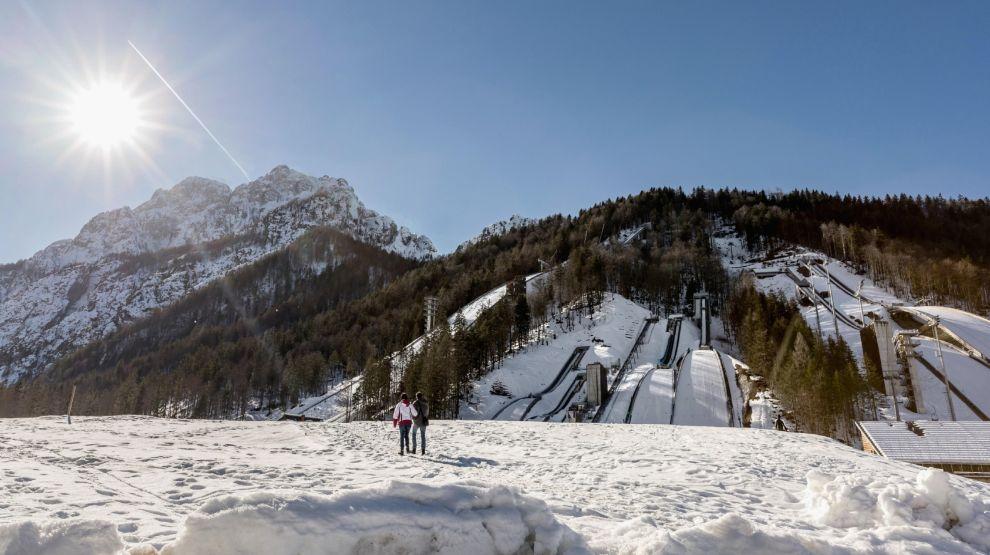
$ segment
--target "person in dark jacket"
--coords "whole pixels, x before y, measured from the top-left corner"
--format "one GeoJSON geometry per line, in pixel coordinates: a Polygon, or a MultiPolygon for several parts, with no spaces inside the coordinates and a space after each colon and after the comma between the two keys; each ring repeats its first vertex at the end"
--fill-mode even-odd
{"type": "MultiPolygon", "coordinates": [[[[784,423],[780,414],[778,414],[775,423],[775,427],[777,431],[787,431],[787,429],[784,423]]],[[[415,446],[414,449],[415,451],[415,446]]]]}
{"type": "Polygon", "coordinates": [[[429,406],[421,392],[417,392],[415,396],[415,401],[411,404],[415,410],[416,415],[413,420],[412,435],[412,449],[411,453],[415,454],[417,441],[417,431],[419,432],[421,443],[421,454],[425,456],[426,438],[426,427],[429,422],[429,406]]]}

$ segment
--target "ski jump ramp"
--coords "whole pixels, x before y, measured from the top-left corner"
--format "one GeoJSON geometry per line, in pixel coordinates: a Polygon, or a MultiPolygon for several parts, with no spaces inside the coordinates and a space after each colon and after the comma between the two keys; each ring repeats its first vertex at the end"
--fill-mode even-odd
{"type": "Polygon", "coordinates": [[[718,352],[708,349],[698,349],[687,354],[676,381],[675,402],[671,423],[679,425],[710,426],[734,426],[732,415],[731,404],[724,370],[718,352]]]}

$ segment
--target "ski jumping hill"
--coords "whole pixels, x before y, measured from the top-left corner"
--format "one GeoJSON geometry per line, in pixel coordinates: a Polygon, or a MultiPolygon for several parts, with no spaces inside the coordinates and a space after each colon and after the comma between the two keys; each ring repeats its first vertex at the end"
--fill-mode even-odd
{"type": "Polygon", "coordinates": [[[708,347],[699,347],[701,330],[691,322],[678,318],[670,321],[665,341],[646,341],[638,366],[627,374],[616,390],[605,411],[603,422],[645,424],[675,424],[689,426],[741,426],[742,396],[735,382],[735,371],[730,358],[708,347]]]}
{"type": "Polygon", "coordinates": [[[228,554],[368,553],[575,554],[791,553],[806,554],[943,553],[973,554],[990,551],[990,485],[863,453],[821,436],[747,429],[668,426],[583,425],[507,422],[436,421],[431,425],[427,456],[397,456],[395,430],[381,422],[321,423],[172,420],[127,416],[77,418],[71,426],[57,417],[0,420],[0,554],[72,553],[81,555],[228,554]]]}
{"type": "Polygon", "coordinates": [[[716,351],[709,349],[698,349],[687,354],[677,375],[671,423],[675,424],[715,426],[736,426],[733,416],[732,402],[726,374],[719,355],[716,351]]]}
{"type": "Polygon", "coordinates": [[[674,402],[674,381],[675,367],[686,352],[698,347],[699,329],[680,317],[667,320],[666,344],[660,349],[656,347],[644,349],[643,355],[650,354],[652,358],[640,357],[641,364],[634,371],[627,374],[625,381],[619,385],[606,414],[605,422],[648,423],[670,423],[674,402]]]}
{"type": "MultiPolygon", "coordinates": [[[[796,246],[772,259],[759,259],[751,253],[745,253],[740,239],[730,234],[716,239],[725,266],[734,272],[751,271],[755,275],[757,288],[766,293],[779,293],[790,299],[806,299],[800,313],[812,330],[821,329],[822,336],[835,336],[836,330],[850,347],[861,368],[865,372],[864,347],[860,329],[873,323],[875,316],[887,320],[893,333],[923,326],[939,318],[940,341],[936,342],[929,332],[915,337],[917,357],[910,359],[913,383],[910,387],[902,375],[898,382],[898,409],[903,419],[949,419],[952,411],[958,420],[990,420],[990,320],[959,309],[940,306],[916,306],[910,300],[898,297],[840,262],[822,253],[796,246]],[[910,392],[917,406],[921,400],[918,412],[908,411],[906,400],[910,392]],[[730,253],[744,255],[745,261],[734,260],[730,253]],[[944,359],[946,372],[942,373],[939,346],[944,359]],[[915,322],[906,329],[903,315],[915,322]]],[[[892,405],[882,409],[886,418],[895,419],[896,413],[892,405]]]]}
{"type": "Polygon", "coordinates": [[[568,405],[584,400],[584,387],[575,387],[581,369],[593,362],[599,362],[608,367],[622,363],[628,356],[639,334],[650,315],[648,310],[617,294],[609,294],[598,308],[590,315],[582,313],[575,321],[573,329],[568,329],[562,317],[560,322],[551,321],[550,340],[548,345],[531,345],[507,358],[501,367],[495,369],[479,381],[476,387],[477,397],[473,402],[461,404],[461,418],[515,420],[540,417],[558,421],[563,420],[568,405]],[[498,381],[510,392],[512,398],[491,394],[492,386],[498,381]]]}
{"type": "Polygon", "coordinates": [[[990,320],[965,311],[953,308],[938,306],[918,306],[904,308],[909,311],[928,321],[938,318],[942,327],[974,358],[982,363],[990,364],[990,320]]]}
{"type": "MultiPolygon", "coordinates": [[[[651,327],[639,352],[636,364],[627,371],[615,388],[600,422],[613,423],[629,422],[633,400],[655,399],[654,405],[660,410],[664,407],[669,407],[672,394],[672,371],[668,368],[662,368],[658,366],[667,352],[674,349],[675,334],[670,328],[671,320],[663,319],[651,327]]],[[[669,422],[669,412],[664,422],[669,422]]],[[[646,401],[640,406],[646,406],[646,401]]]]}

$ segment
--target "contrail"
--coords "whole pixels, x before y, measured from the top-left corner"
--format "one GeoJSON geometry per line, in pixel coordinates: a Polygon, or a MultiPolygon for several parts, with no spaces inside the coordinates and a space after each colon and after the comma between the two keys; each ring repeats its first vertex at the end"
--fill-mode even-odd
{"type": "Polygon", "coordinates": [[[161,81],[209,136],[239,170],[244,175],[245,179],[249,179],[248,174],[241,165],[221,143],[218,139],[209,129],[206,125],[193,111],[189,106],[169,83],[158,71],[153,65],[129,39],[127,42],[138,55],[161,81]]]}

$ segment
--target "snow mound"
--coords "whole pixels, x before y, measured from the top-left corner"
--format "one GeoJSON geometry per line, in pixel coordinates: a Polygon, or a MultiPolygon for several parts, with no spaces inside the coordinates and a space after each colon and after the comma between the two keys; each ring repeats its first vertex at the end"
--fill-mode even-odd
{"type": "Polygon", "coordinates": [[[982,552],[990,552],[990,503],[967,495],[962,489],[950,482],[948,474],[940,470],[928,468],[918,473],[914,483],[894,478],[879,478],[865,474],[848,474],[835,477],[818,471],[808,472],[805,499],[805,508],[817,524],[840,528],[870,530],[886,534],[886,541],[911,541],[919,539],[919,532],[930,537],[924,538],[944,551],[959,551],[960,547],[954,540],[959,540],[982,552]],[[898,530],[908,532],[910,536],[899,537],[898,530]]]}
{"type": "Polygon", "coordinates": [[[386,487],[354,490],[331,497],[308,494],[257,493],[213,499],[189,516],[177,540],[162,552],[169,555],[264,553],[268,555],[307,553],[439,553],[480,555],[539,554],[581,554],[590,552],[581,537],[557,520],[543,501],[523,495],[513,488],[502,486],[487,488],[473,482],[455,483],[439,486],[407,482],[391,482],[386,487]]]}
{"type": "MultiPolygon", "coordinates": [[[[672,532],[660,529],[650,518],[640,518],[623,524],[613,532],[612,545],[618,544],[617,552],[624,554],[649,555],[676,555],[701,553],[714,554],[756,553],[791,554],[826,553],[840,553],[840,550],[808,535],[787,531],[763,530],[745,518],[735,513],[731,513],[699,525],[686,527],[672,532]]],[[[607,549],[602,545],[602,552],[607,549]]]]}
{"type": "Polygon", "coordinates": [[[945,472],[935,469],[926,469],[918,473],[914,482],[893,476],[878,479],[869,474],[847,474],[836,477],[817,471],[808,472],[804,503],[810,525],[848,530],[842,542],[828,542],[807,533],[807,525],[796,528],[766,528],[755,524],[741,515],[732,513],[696,525],[668,531],[648,517],[640,517],[623,523],[591,545],[595,550],[634,554],[752,553],[844,555],[876,553],[986,553],[990,548],[990,504],[967,495],[963,489],[953,484],[945,472]]]}
{"type": "Polygon", "coordinates": [[[0,527],[0,555],[100,555],[120,552],[124,546],[114,525],[110,522],[98,520],[75,520],[41,525],[31,522],[23,522],[0,527]]]}

